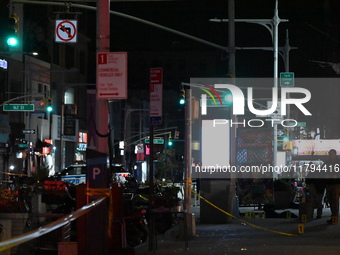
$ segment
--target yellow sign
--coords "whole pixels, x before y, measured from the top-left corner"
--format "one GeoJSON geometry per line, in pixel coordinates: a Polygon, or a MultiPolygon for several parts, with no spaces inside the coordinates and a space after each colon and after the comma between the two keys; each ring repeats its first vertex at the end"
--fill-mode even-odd
{"type": "Polygon", "coordinates": [[[288,151],[294,150],[293,149],[293,143],[290,141],[286,142],[283,142],[283,146],[282,144],[283,150],[288,151]]]}

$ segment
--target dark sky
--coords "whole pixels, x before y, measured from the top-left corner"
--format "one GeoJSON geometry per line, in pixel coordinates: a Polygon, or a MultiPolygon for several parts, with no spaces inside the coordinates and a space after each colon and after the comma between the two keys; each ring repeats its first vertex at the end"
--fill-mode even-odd
{"type": "MultiPolygon", "coordinates": [[[[314,60],[330,62],[340,62],[340,54],[339,50],[340,42],[340,1],[334,0],[280,0],[279,5],[279,18],[290,20],[279,25],[279,46],[283,46],[285,42],[286,31],[289,30],[290,45],[299,48],[290,52],[290,69],[300,77],[336,76],[331,68],[323,68],[309,60],[314,60]]],[[[212,18],[227,18],[228,0],[183,0],[181,1],[163,1],[111,2],[111,10],[124,13],[172,28],[223,46],[227,46],[228,36],[228,23],[220,23],[208,22],[212,18]]],[[[150,51],[164,50],[169,51],[211,51],[216,49],[211,47],[132,20],[111,15],[111,51],[127,51],[131,50],[150,51]]],[[[259,50],[243,50],[236,53],[237,75],[241,77],[256,77],[271,76],[273,71],[273,53],[259,50]]],[[[272,46],[270,34],[264,27],[254,24],[236,23],[236,47],[248,46],[268,47],[272,46]]],[[[275,0],[261,0],[257,1],[243,0],[235,0],[235,15],[237,19],[272,19],[274,12],[275,0]]],[[[88,15],[81,15],[80,19],[85,18],[91,21],[87,27],[80,27],[79,30],[91,38],[93,43],[95,37],[96,19],[94,11],[88,11],[88,15]]],[[[1,1],[0,9],[1,13],[0,27],[6,27],[6,15],[8,11],[6,7],[6,1],[1,1]]],[[[36,12],[40,9],[38,5],[27,5],[36,12]]],[[[38,23],[42,23],[43,15],[35,15],[38,23]]],[[[280,58],[279,69],[283,71],[283,63],[280,58]]],[[[85,11],[78,8],[71,8],[71,11],[85,11]]],[[[53,19],[53,14],[47,18],[53,19]]],[[[61,10],[60,6],[56,9],[61,10]]]]}
{"type": "MultiPolygon", "coordinates": [[[[286,30],[289,32],[290,45],[299,49],[290,51],[290,71],[295,73],[295,77],[339,77],[330,66],[321,66],[313,61],[340,62],[340,1],[334,0],[279,0],[279,18],[290,20],[279,25],[279,46],[283,46],[285,42],[286,30]]],[[[214,43],[223,46],[227,46],[228,36],[228,23],[220,23],[208,22],[212,18],[228,18],[228,0],[184,0],[182,1],[165,1],[111,2],[111,10],[124,13],[163,25],[214,43]]],[[[217,49],[165,31],[121,17],[111,15],[111,51],[128,51],[130,64],[134,62],[133,55],[136,59],[149,54],[160,54],[164,52],[177,54],[191,52],[199,62],[201,53],[203,58],[208,55],[213,58],[220,59],[221,71],[217,71],[212,74],[205,72],[201,76],[210,77],[217,75],[222,76],[226,74],[227,54],[217,49]]],[[[236,54],[236,77],[273,77],[273,52],[258,50],[238,50],[236,54]]],[[[256,24],[236,23],[235,34],[237,47],[272,47],[272,41],[269,33],[266,28],[256,24]]],[[[235,0],[235,15],[237,19],[271,19],[274,14],[275,0],[235,0]]],[[[93,55],[95,51],[96,25],[96,15],[94,11],[88,11],[88,13],[80,16],[80,20],[87,19],[88,25],[84,28],[80,23],[79,31],[91,38],[93,55]]],[[[131,86],[139,81],[148,84],[148,66],[141,70],[131,70],[129,80],[131,86]],[[136,73],[145,72],[143,77],[136,73]]],[[[201,74],[193,71],[186,73],[185,81],[182,76],[175,82],[187,81],[191,77],[197,77],[201,74]]],[[[43,24],[46,18],[53,19],[53,15],[44,16],[35,14],[36,24],[43,24]]],[[[311,88],[313,99],[318,100],[318,93],[324,93],[322,87],[315,87],[311,88]]],[[[1,0],[1,19],[2,26],[4,21],[3,14],[7,13],[5,5],[1,0]]],[[[281,56],[279,62],[279,72],[284,72],[284,67],[281,56]]],[[[315,109],[320,111],[320,107],[324,102],[316,101],[315,109]]],[[[40,8],[34,4],[33,12],[38,13],[40,8]]],[[[79,9],[71,8],[71,11],[86,11],[79,9]]],[[[327,101],[327,95],[323,95],[322,99],[327,101]]],[[[331,90],[336,94],[340,92],[336,90],[331,90]]],[[[166,70],[169,76],[170,70],[166,70]]]]}
{"type": "MultiPolygon", "coordinates": [[[[281,23],[279,27],[279,46],[283,46],[285,42],[286,30],[289,30],[290,45],[299,48],[290,52],[290,69],[303,77],[333,75],[329,68],[321,68],[309,60],[340,62],[339,50],[340,38],[339,32],[340,16],[340,2],[333,0],[316,0],[312,1],[302,0],[297,1],[287,0],[279,2],[279,18],[288,19],[288,23],[281,23]]],[[[209,22],[209,18],[227,18],[227,0],[216,0],[208,1],[202,0],[200,1],[177,1],[161,2],[111,3],[111,9],[154,22],[198,37],[222,46],[227,46],[227,23],[219,23],[209,22]]],[[[115,16],[111,16],[112,24],[112,49],[124,49],[156,50],[161,49],[210,50],[210,47],[150,26],[115,16]]],[[[272,52],[266,52],[258,50],[237,51],[237,68],[239,76],[263,76],[270,75],[273,71],[264,69],[272,69],[272,52]],[[255,60],[261,61],[261,65],[255,60]]],[[[268,47],[272,46],[270,34],[264,27],[254,24],[236,23],[236,46],[248,46],[268,47]]],[[[235,0],[235,15],[237,19],[272,19],[274,12],[275,0],[252,1],[246,0],[235,0]]],[[[283,69],[283,63],[280,61],[280,69],[283,69]]]]}

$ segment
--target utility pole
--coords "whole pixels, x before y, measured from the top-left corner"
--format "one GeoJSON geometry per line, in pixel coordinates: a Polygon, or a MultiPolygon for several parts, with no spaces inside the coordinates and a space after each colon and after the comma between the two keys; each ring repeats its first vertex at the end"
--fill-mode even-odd
{"type": "MultiPolygon", "coordinates": [[[[228,73],[232,79],[231,84],[235,84],[236,79],[235,78],[236,74],[235,53],[236,49],[235,48],[235,0],[228,0],[228,16],[229,20],[228,25],[228,73]]],[[[236,125],[232,125],[230,132],[230,166],[236,166],[236,125]]],[[[235,194],[236,190],[235,189],[235,178],[231,175],[229,190],[228,203],[227,207],[229,212],[232,213],[234,208],[235,194]]],[[[231,119],[234,124],[236,121],[236,116],[232,114],[231,110],[231,119]]],[[[230,223],[232,219],[231,217],[227,217],[227,222],[230,223]]]]}
{"type": "MultiPolygon", "coordinates": [[[[88,204],[94,201],[99,196],[89,190],[101,189],[100,190],[108,189],[107,155],[108,155],[109,112],[108,101],[97,99],[95,122],[96,133],[94,141],[95,149],[87,149],[86,154],[87,174],[86,189],[80,187],[77,191],[78,194],[85,192],[86,196],[83,202],[88,204]],[[99,174],[94,178],[94,172],[99,174]]],[[[113,244],[112,233],[117,234],[119,233],[111,230],[113,226],[109,219],[109,214],[119,209],[108,203],[103,203],[94,210],[88,213],[84,221],[79,221],[77,227],[79,229],[78,238],[78,250],[79,254],[95,255],[98,254],[107,255],[113,244]],[[108,210],[110,205],[113,210],[108,210]]],[[[109,33],[110,25],[110,0],[97,0],[97,52],[108,52],[110,45],[109,33]]],[[[119,196],[115,196],[113,202],[118,205],[119,196]]]]}
{"type": "Polygon", "coordinates": [[[185,173],[184,180],[185,178],[184,187],[184,210],[186,213],[187,226],[191,225],[190,221],[191,211],[191,185],[192,179],[191,180],[192,157],[192,145],[191,147],[192,139],[192,89],[190,88],[185,90],[185,126],[185,173]]]}
{"type": "MultiPolygon", "coordinates": [[[[98,0],[97,3],[97,52],[109,52],[110,46],[110,29],[109,31],[110,25],[110,0],[98,0]]],[[[96,146],[98,151],[107,154],[108,152],[108,121],[109,117],[108,104],[108,100],[97,100],[96,117],[96,128],[99,134],[96,139],[96,146]]]]}
{"type": "MultiPolygon", "coordinates": [[[[232,22],[242,22],[258,24],[263,26],[270,32],[272,39],[273,45],[274,46],[270,48],[266,47],[237,47],[234,49],[254,49],[273,50],[274,55],[274,59],[273,63],[274,69],[273,75],[274,81],[273,87],[276,88],[278,87],[278,55],[279,51],[278,42],[278,27],[281,22],[287,22],[287,19],[280,19],[278,15],[278,0],[276,0],[275,3],[274,15],[272,19],[234,19],[232,22]]],[[[274,122],[273,129],[273,165],[276,166],[277,164],[277,124],[278,123],[274,122]]],[[[214,18],[209,21],[218,22],[231,22],[231,19],[218,19],[214,18]]],[[[228,57],[233,56],[231,53],[228,57]]],[[[229,62],[229,67],[232,66],[229,62]]],[[[228,53],[230,50],[228,48],[228,53]]],[[[230,58],[229,61],[232,61],[230,58]]],[[[229,39],[230,41],[230,34],[229,39]]]]}

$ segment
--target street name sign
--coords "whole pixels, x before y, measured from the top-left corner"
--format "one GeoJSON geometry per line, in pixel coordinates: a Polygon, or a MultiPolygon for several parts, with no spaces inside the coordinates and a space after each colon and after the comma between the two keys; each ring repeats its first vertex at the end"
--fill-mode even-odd
{"type": "MultiPolygon", "coordinates": [[[[154,138],[153,141],[154,144],[164,144],[164,139],[162,138],[154,138]]],[[[150,143],[150,139],[146,138],[148,139],[145,139],[145,143],[148,144],[150,143]]]]}
{"type": "Polygon", "coordinates": [[[97,90],[97,99],[101,99],[103,100],[108,99],[127,99],[127,52],[102,52],[97,54],[97,82],[96,86],[97,90]]]}
{"type": "Polygon", "coordinates": [[[34,104],[4,104],[3,107],[3,111],[34,111],[34,104]]]}
{"type": "Polygon", "coordinates": [[[297,122],[296,128],[297,127],[306,127],[306,122],[297,122]]]}
{"type": "Polygon", "coordinates": [[[281,72],[280,75],[280,86],[283,87],[294,87],[294,73],[292,72],[281,72]]]}

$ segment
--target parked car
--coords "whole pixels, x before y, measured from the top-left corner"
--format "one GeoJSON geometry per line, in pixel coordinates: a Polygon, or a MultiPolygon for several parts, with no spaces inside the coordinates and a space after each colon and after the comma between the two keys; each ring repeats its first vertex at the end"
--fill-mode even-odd
{"type": "Polygon", "coordinates": [[[58,177],[63,181],[76,185],[83,184],[81,183],[86,183],[86,173],[87,169],[86,168],[86,164],[82,163],[78,164],[77,163],[69,166],[59,173],[58,172],[58,177]]]}

